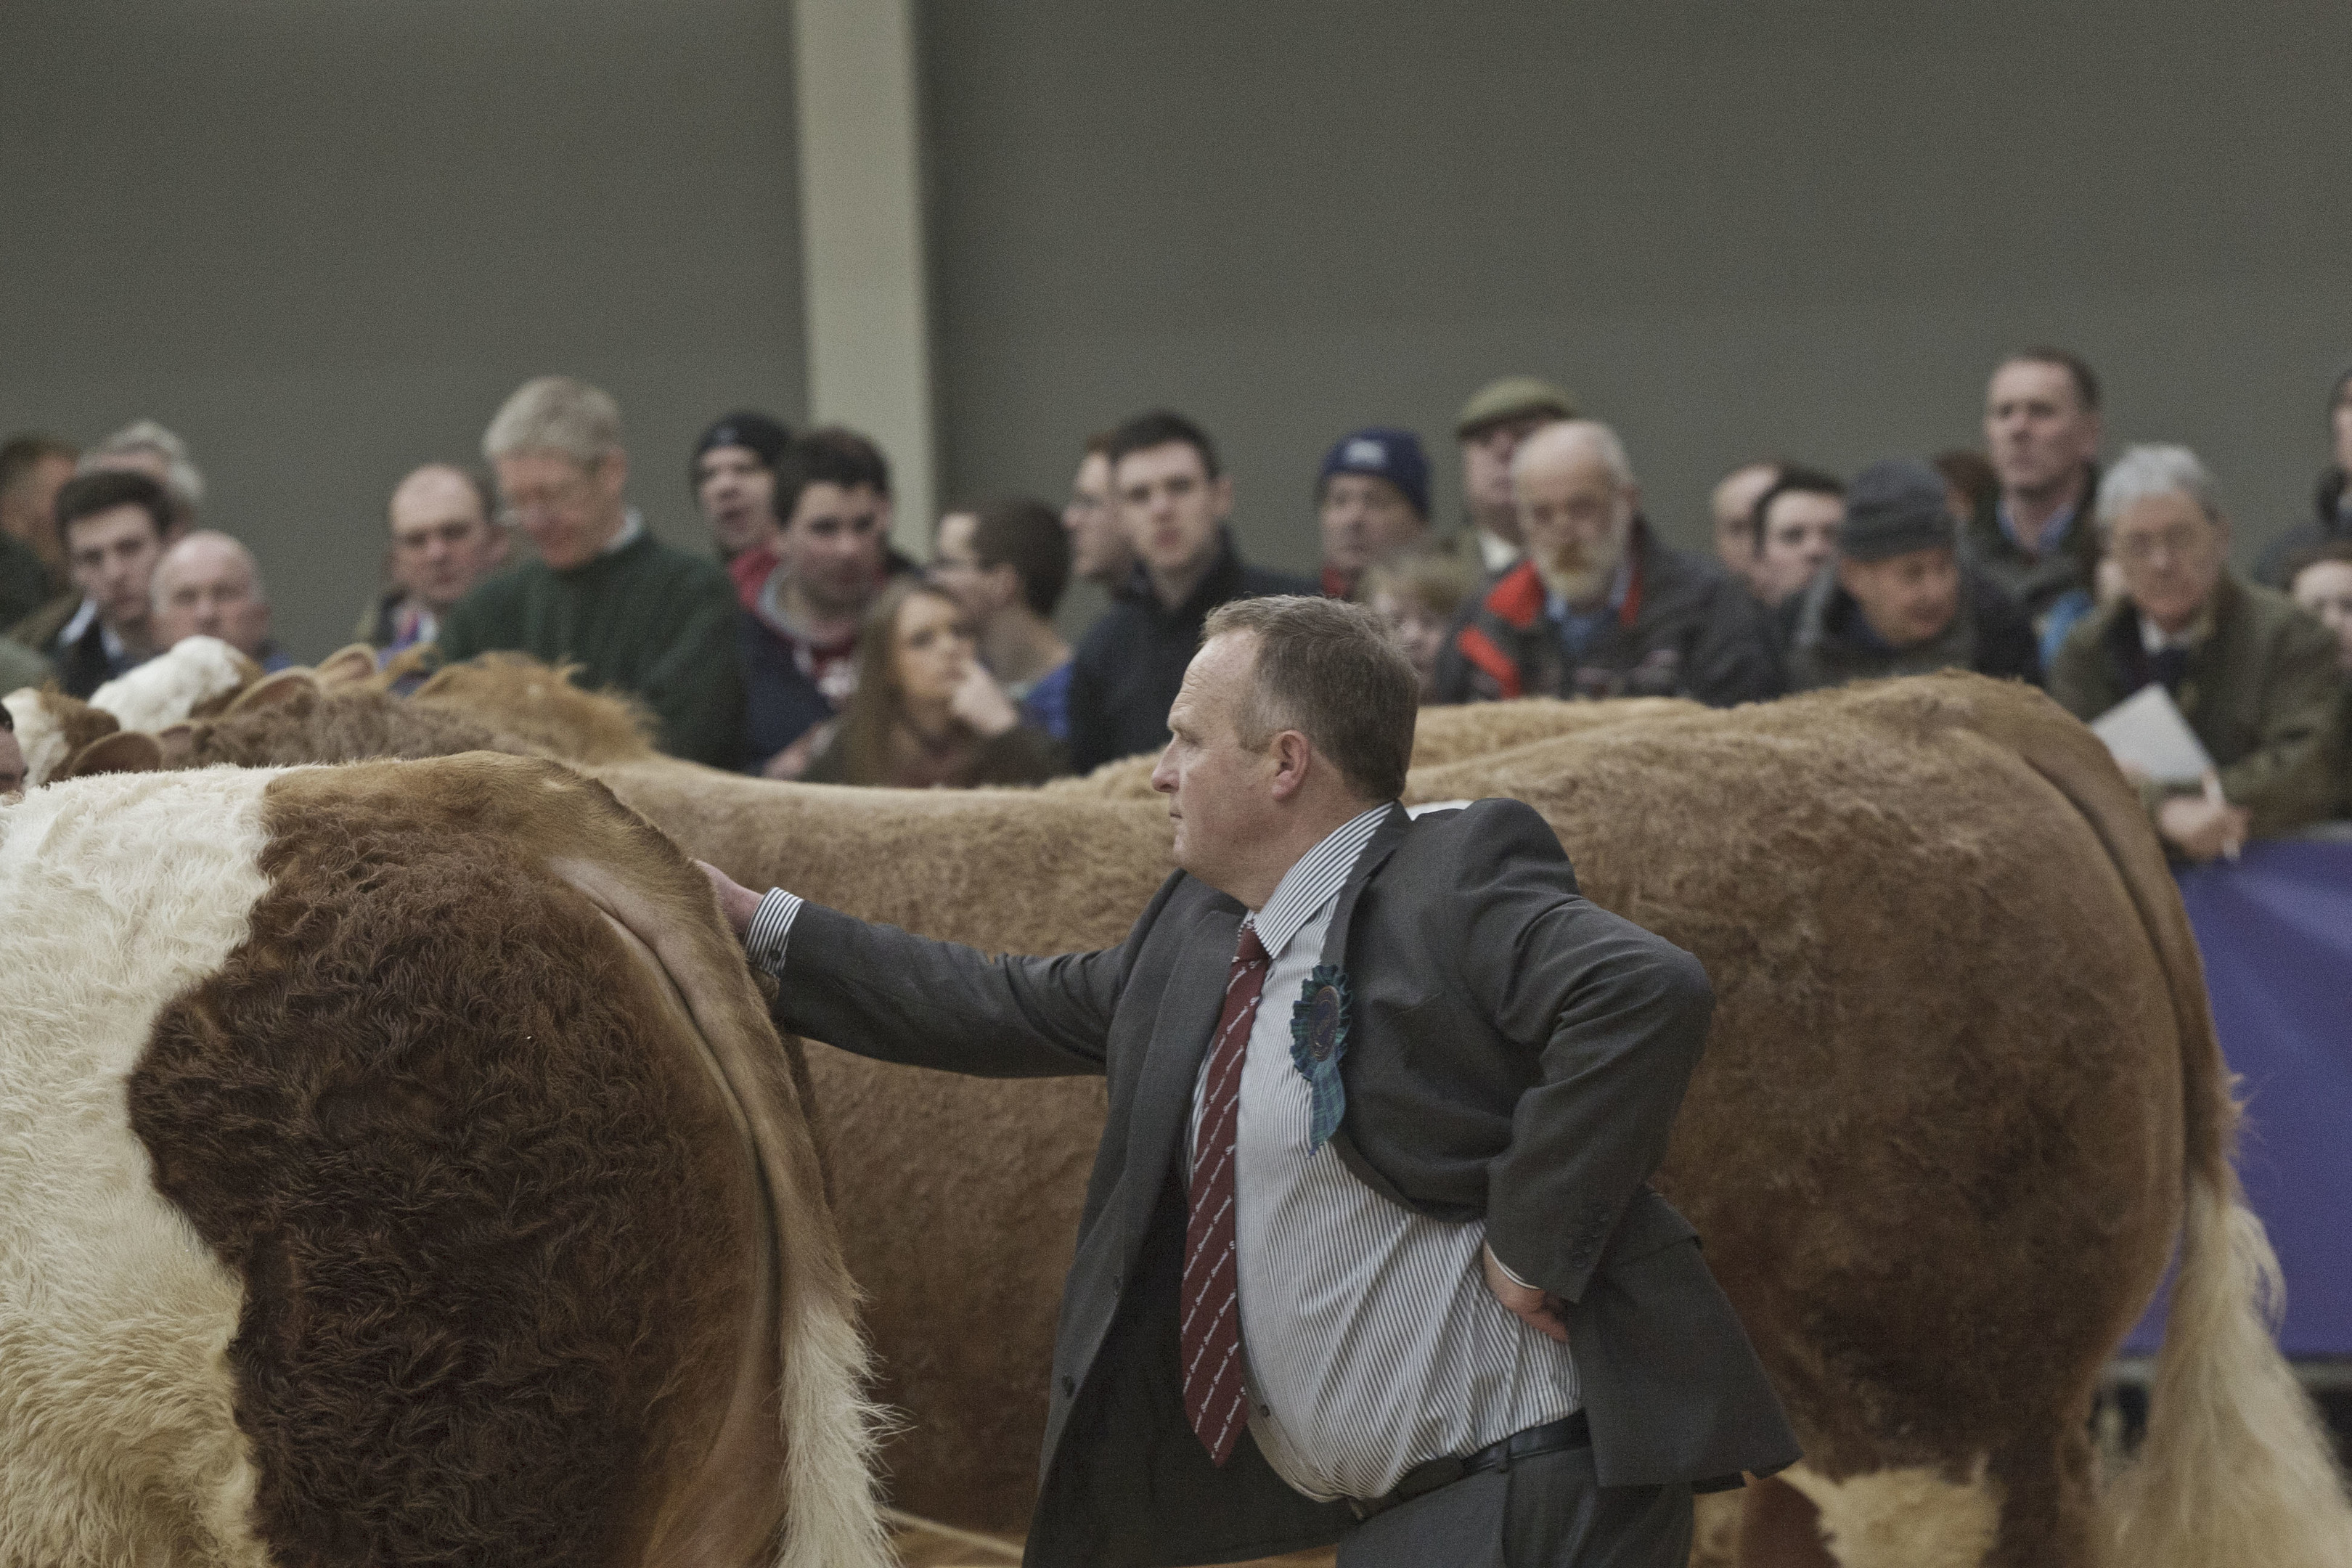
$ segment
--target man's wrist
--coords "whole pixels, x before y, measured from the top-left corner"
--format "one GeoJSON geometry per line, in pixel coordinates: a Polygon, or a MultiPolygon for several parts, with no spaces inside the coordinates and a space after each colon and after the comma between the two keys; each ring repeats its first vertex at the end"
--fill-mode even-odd
{"type": "Polygon", "coordinates": [[[797,896],[780,889],[771,889],[762,898],[744,933],[745,952],[750,961],[781,979],[791,930],[804,901],[797,896]]]}
{"type": "Polygon", "coordinates": [[[1486,1242],[1487,1253],[1499,1271],[1515,1285],[1530,1289],[1540,1289],[1533,1281],[1525,1278],[1510,1267],[1495,1249],[1490,1239],[1486,1242]]]}

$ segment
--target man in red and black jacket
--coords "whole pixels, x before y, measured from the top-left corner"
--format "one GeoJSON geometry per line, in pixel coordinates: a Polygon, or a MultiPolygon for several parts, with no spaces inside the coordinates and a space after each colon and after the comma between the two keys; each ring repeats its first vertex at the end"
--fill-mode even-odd
{"type": "Polygon", "coordinates": [[[1712,563],[1657,541],[1639,512],[1640,493],[1622,443],[1607,425],[1580,420],[1551,424],[1528,437],[1514,458],[1514,489],[1528,554],[1470,605],[1457,622],[1437,665],[1435,700],[1455,702],[1541,696],[1591,699],[1638,696],[1688,697],[1717,707],[1771,698],[1782,689],[1769,616],[1736,581],[1712,563]]]}

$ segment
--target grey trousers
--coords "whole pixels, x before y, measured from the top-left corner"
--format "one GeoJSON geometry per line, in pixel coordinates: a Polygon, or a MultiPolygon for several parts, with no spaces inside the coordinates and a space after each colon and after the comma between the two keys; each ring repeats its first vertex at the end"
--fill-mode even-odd
{"type": "Polygon", "coordinates": [[[1379,1514],[1341,1538],[1338,1568],[1685,1568],[1691,1543],[1693,1508],[1689,1487],[1602,1488],[1596,1480],[1590,1447],[1524,1458],[1507,1471],[1484,1471],[1379,1514]]]}

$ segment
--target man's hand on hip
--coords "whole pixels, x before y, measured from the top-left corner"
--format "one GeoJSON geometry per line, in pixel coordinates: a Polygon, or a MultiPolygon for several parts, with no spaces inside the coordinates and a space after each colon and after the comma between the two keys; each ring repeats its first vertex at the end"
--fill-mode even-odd
{"type": "Polygon", "coordinates": [[[710,864],[698,860],[697,864],[712,884],[721,913],[740,941],[744,936],[761,901],[761,896],[736,883],[724,873],[710,864]]]}
{"type": "Polygon", "coordinates": [[[1536,1287],[1519,1282],[1500,1264],[1490,1245],[1481,1247],[1486,1285],[1504,1307],[1526,1323],[1558,1342],[1567,1343],[1567,1334],[1559,1300],[1536,1287]]]}

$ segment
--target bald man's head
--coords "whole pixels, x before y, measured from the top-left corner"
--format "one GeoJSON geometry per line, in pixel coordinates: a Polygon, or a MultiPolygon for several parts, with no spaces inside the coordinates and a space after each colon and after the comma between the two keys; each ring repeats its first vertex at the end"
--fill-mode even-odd
{"type": "Polygon", "coordinates": [[[387,510],[391,537],[390,574],[395,584],[437,616],[506,561],[509,543],[508,528],[496,521],[488,483],[479,476],[446,463],[429,463],[412,471],[394,490],[387,510]]]}
{"type": "Polygon", "coordinates": [[[1598,421],[1576,420],[1549,424],[1525,438],[1513,459],[1513,488],[1528,552],[1549,591],[1573,605],[1586,605],[1605,595],[1627,546],[1641,496],[1625,449],[1612,429],[1598,421]]]}
{"type": "Polygon", "coordinates": [[[254,556],[240,542],[215,530],[197,530],[187,534],[167,551],[156,565],[150,584],[153,605],[152,631],[157,650],[166,649],[187,637],[199,634],[217,637],[250,658],[260,659],[268,637],[269,615],[264,585],[254,556]]]}

